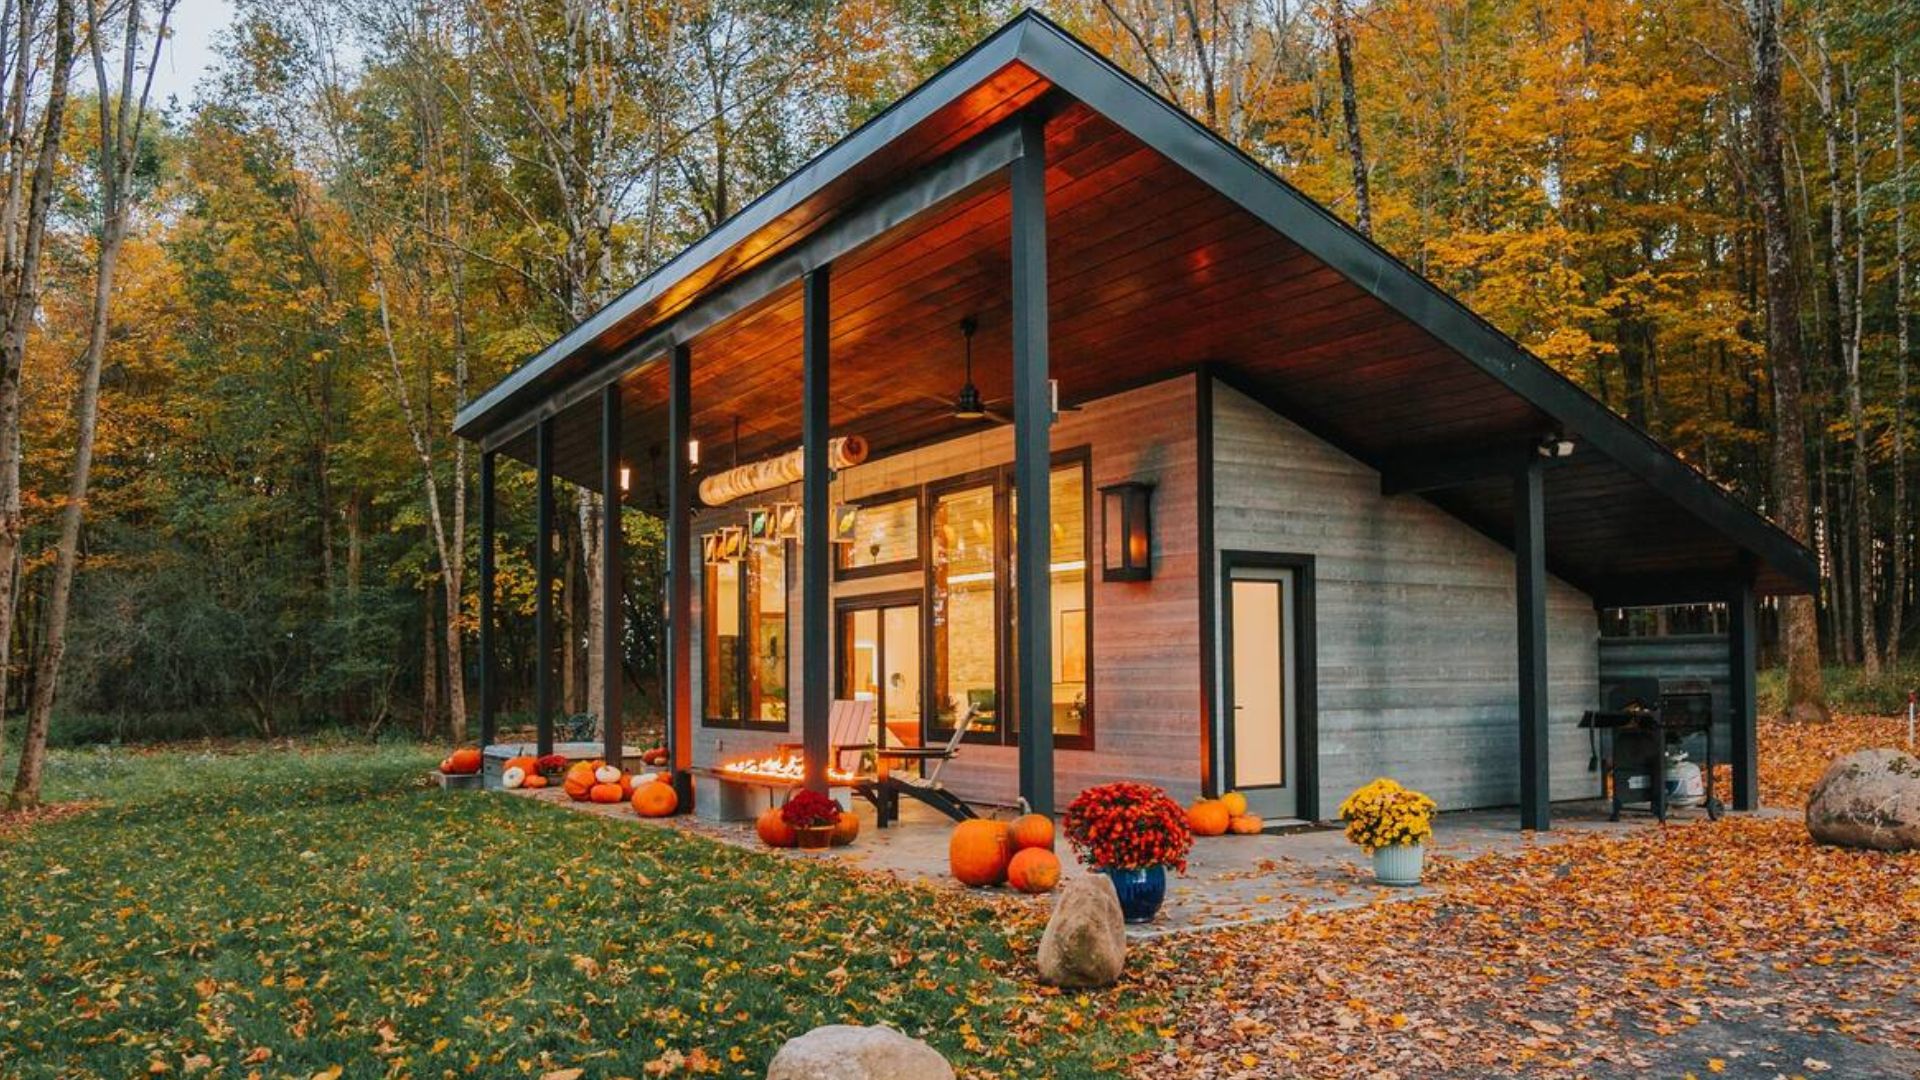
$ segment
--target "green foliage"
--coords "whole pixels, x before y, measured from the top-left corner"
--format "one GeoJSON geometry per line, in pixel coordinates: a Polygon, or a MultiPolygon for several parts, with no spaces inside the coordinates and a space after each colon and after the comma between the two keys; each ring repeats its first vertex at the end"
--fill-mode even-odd
{"type": "Polygon", "coordinates": [[[348,1076],[465,1074],[503,1076],[582,1066],[595,1076],[646,1076],[649,1064],[705,1056],[715,1076],[760,1077],[781,1041],[824,1022],[887,1023],[924,1037],[979,1076],[1096,1077],[1151,1037],[1114,1013],[1145,1007],[1125,991],[1078,1000],[1038,994],[1029,982],[1033,925],[1024,919],[1010,937],[993,910],[951,893],[862,879],[835,868],[726,847],[672,830],[555,809],[530,800],[422,790],[427,754],[394,746],[375,750],[136,754],[107,751],[57,754],[49,785],[59,796],[107,799],[100,811],[35,826],[0,851],[0,1073],[24,1077],[122,1077],[147,1073],[157,1061],[179,1074],[204,1055],[213,1075],[309,1076],[339,1064],[348,1076]]]}

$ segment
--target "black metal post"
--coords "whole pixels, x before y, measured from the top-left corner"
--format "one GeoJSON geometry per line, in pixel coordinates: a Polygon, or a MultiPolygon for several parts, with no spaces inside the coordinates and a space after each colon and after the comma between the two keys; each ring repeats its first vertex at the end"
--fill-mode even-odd
{"type": "Polygon", "coordinates": [[[667,545],[668,679],[666,744],[671,771],[681,810],[690,810],[693,804],[692,767],[692,722],[691,517],[692,480],[689,447],[691,437],[690,400],[691,347],[682,343],[673,348],[670,363],[667,545]]]}
{"type": "Polygon", "coordinates": [[[1542,466],[1535,461],[1515,474],[1513,489],[1519,689],[1519,747],[1521,828],[1546,831],[1550,826],[1548,728],[1549,703],[1547,670],[1545,530],[1542,466]]]}
{"type": "Polygon", "coordinates": [[[1756,603],[1752,581],[1743,579],[1728,600],[1728,641],[1730,657],[1730,753],[1732,764],[1732,805],[1734,810],[1751,811],[1759,809],[1756,682],[1757,642],[1756,603]]]}
{"type": "Polygon", "coordinates": [[[553,429],[551,418],[539,421],[536,434],[536,468],[537,472],[535,569],[536,573],[536,698],[537,754],[545,757],[553,752],[554,718],[553,656],[554,652],[553,611],[554,559],[553,429]]]}
{"type": "Polygon", "coordinates": [[[830,269],[823,265],[804,277],[803,328],[803,502],[801,652],[803,658],[802,731],[806,787],[826,792],[830,734],[828,724],[831,695],[829,664],[830,606],[828,587],[830,563],[830,477],[827,451],[830,434],[829,366],[830,362],[830,269]]]}
{"type": "Polygon", "coordinates": [[[624,609],[622,583],[624,551],[622,521],[623,494],[621,490],[621,391],[617,381],[602,390],[602,571],[600,580],[602,616],[602,658],[601,719],[605,761],[618,766],[623,760],[622,692],[624,675],[624,609]]]}
{"type": "Polygon", "coordinates": [[[498,689],[498,673],[496,664],[495,613],[496,452],[484,452],[480,459],[479,484],[480,543],[478,577],[478,644],[480,655],[479,708],[480,742],[483,749],[493,743],[497,737],[498,689]]]}
{"type": "Polygon", "coordinates": [[[1018,498],[1016,522],[1016,669],[1019,731],[1018,766],[1020,793],[1032,811],[1051,814],[1054,809],[1054,742],[1052,704],[1050,574],[1051,551],[1050,500],[1052,397],[1049,380],[1044,121],[1031,117],[1023,122],[1021,155],[1010,166],[1011,214],[1011,317],[1015,461],[1014,482],[1018,498]]]}

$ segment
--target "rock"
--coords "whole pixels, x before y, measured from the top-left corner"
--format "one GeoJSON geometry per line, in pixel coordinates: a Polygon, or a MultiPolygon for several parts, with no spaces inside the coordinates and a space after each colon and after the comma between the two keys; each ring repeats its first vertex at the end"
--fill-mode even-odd
{"type": "Polygon", "coordinates": [[[940,1054],[925,1043],[886,1026],[827,1025],[786,1041],[769,1066],[766,1080],[954,1080],[955,1072],[940,1054]]]}
{"type": "Polygon", "coordinates": [[[1896,749],[1870,749],[1847,754],[1831,764],[1813,790],[1806,809],[1807,826],[1815,841],[1842,846],[1890,851],[1920,850],[1920,759],[1896,749]]]}
{"type": "Polygon", "coordinates": [[[1067,988],[1104,987],[1117,981],[1124,969],[1126,949],[1124,918],[1113,884],[1104,874],[1091,873],[1072,878],[1061,893],[1048,920],[1039,948],[1038,963],[1042,983],[1067,988]]]}

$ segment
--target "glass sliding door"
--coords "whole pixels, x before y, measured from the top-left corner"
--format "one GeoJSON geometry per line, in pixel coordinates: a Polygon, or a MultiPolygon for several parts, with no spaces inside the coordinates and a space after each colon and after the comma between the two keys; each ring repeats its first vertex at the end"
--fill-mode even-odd
{"type": "Polygon", "coordinates": [[[922,742],[922,635],[921,604],[916,600],[877,601],[868,606],[843,606],[840,615],[840,698],[874,702],[875,723],[865,739],[879,746],[919,746],[922,742]]]}

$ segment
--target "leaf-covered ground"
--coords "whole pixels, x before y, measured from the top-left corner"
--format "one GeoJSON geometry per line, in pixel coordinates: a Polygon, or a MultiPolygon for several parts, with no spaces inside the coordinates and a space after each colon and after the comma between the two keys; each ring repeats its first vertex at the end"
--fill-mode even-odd
{"type": "Polygon", "coordinates": [[[98,808],[10,826],[0,837],[0,1077],[120,1077],[155,1074],[249,1077],[414,1076],[536,1076],[581,1068],[589,1078],[696,1075],[759,1076],[783,1039],[825,1022],[889,1023],[924,1036],[977,1076],[1099,1076],[1154,1041],[1151,1031],[1116,1010],[1145,1004],[1127,991],[1088,1000],[1041,995],[1021,976],[1014,950],[1031,948],[1031,924],[1009,935],[994,910],[948,893],[892,887],[824,867],[732,849],[668,830],[631,828],[521,800],[437,794],[417,787],[428,760],[415,751],[280,751],[237,754],[67,754],[56,760],[57,795],[103,801],[98,808]]]}
{"type": "Polygon", "coordinates": [[[1828,760],[1847,749],[1900,743],[1905,721],[1847,718],[1814,729],[1767,723],[1762,731],[1764,799],[1787,812],[1593,837],[1438,868],[1436,898],[1284,920],[1193,938],[1155,958],[1144,985],[1173,999],[1168,1046],[1136,1060],[1137,1076],[1260,1077],[1603,1076],[1920,1077],[1920,857],[1824,849],[1809,842],[1797,810],[1828,760]]]}

